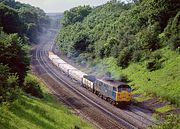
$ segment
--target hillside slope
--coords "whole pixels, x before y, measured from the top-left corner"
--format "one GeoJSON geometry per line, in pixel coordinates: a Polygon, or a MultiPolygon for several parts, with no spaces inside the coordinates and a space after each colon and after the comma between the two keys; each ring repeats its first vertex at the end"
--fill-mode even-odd
{"type": "Polygon", "coordinates": [[[170,101],[173,104],[180,105],[179,86],[179,78],[180,72],[179,68],[180,64],[179,62],[180,38],[180,1],[176,0],[141,0],[134,3],[125,3],[117,1],[111,1],[104,5],[93,8],[79,6],[68,11],[64,15],[64,19],[62,20],[63,26],[58,35],[56,41],[60,50],[66,54],[70,58],[75,60],[81,64],[85,64],[92,68],[91,74],[93,71],[96,76],[106,74],[106,72],[110,72],[115,79],[120,79],[126,76],[131,83],[135,93],[146,93],[154,95],[170,101]],[[87,15],[83,15],[85,9],[89,14],[87,15]],[[75,19],[72,22],[71,19],[75,19]]]}
{"type": "Polygon", "coordinates": [[[24,93],[20,94],[18,98],[18,99],[11,103],[3,104],[0,105],[0,128],[3,129],[82,129],[89,129],[93,128],[80,118],[72,113],[69,108],[60,103],[56,100],[55,100],[54,96],[50,95],[46,88],[45,89],[45,85],[41,84],[41,88],[44,89],[43,94],[44,98],[43,99],[39,99],[28,95],[24,95],[24,93]]]}

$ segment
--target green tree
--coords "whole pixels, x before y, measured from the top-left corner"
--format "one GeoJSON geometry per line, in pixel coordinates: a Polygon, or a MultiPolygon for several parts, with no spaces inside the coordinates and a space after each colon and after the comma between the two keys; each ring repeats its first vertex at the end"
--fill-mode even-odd
{"type": "Polygon", "coordinates": [[[10,70],[8,66],[5,66],[0,63],[0,103],[6,101],[10,101],[15,99],[17,93],[16,93],[18,85],[18,76],[17,78],[16,74],[14,74],[10,73],[10,70]]]}
{"type": "Polygon", "coordinates": [[[65,11],[64,13],[64,17],[61,22],[64,27],[70,24],[74,24],[76,22],[82,22],[85,17],[91,12],[92,8],[89,6],[77,6],[79,7],[75,7],[69,10],[70,11],[65,11]]]}
{"type": "Polygon", "coordinates": [[[3,31],[5,31],[7,33],[15,33],[22,34],[23,30],[23,28],[22,23],[20,19],[17,11],[11,8],[0,3],[0,27],[3,27],[3,31]]]}
{"type": "Polygon", "coordinates": [[[2,32],[0,34],[0,62],[5,65],[8,65],[13,73],[17,73],[18,77],[19,75],[20,83],[24,82],[23,81],[27,71],[29,68],[30,61],[29,54],[29,48],[23,40],[16,34],[12,34],[8,35],[2,32]]]}
{"type": "Polygon", "coordinates": [[[33,96],[41,98],[43,97],[42,92],[42,90],[40,88],[40,84],[32,75],[28,74],[25,79],[24,83],[24,87],[23,88],[25,92],[32,95],[33,96]]]}

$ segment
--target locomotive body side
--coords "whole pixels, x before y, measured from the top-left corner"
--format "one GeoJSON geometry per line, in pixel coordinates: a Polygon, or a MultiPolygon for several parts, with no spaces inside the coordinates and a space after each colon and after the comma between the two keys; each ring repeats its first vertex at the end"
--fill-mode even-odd
{"type": "Polygon", "coordinates": [[[106,99],[111,99],[111,101],[116,101],[116,91],[113,90],[113,87],[105,83],[100,79],[97,79],[95,83],[95,88],[96,94],[102,97],[106,97],[106,99]]]}

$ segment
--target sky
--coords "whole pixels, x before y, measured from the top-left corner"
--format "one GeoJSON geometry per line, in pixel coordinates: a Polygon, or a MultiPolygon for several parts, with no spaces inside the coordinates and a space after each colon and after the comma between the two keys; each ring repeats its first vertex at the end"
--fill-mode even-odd
{"type": "Polygon", "coordinates": [[[27,3],[34,6],[39,7],[45,11],[47,13],[51,13],[64,12],[65,10],[69,10],[70,8],[75,7],[79,5],[88,5],[95,6],[104,4],[108,1],[110,0],[15,0],[23,3],[27,3]]]}

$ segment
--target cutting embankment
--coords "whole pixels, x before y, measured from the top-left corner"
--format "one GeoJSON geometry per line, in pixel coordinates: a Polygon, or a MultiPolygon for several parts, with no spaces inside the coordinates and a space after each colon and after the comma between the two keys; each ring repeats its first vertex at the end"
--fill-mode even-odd
{"type": "MultiPolygon", "coordinates": [[[[81,64],[92,68],[92,70],[87,72],[93,73],[97,76],[102,76],[107,73],[111,73],[112,77],[116,79],[124,79],[132,84],[132,88],[134,89],[134,93],[150,95],[166,100],[179,107],[180,103],[179,89],[179,77],[180,73],[179,66],[180,66],[179,61],[180,56],[179,53],[179,46],[180,48],[179,39],[180,33],[179,29],[180,21],[179,22],[180,14],[179,9],[180,5],[179,1],[174,2],[171,0],[162,0],[160,1],[152,0],[146,1],[138,1],[130,3],[125,3],[118,1],[111,1],[103,5],[93,8],[86,6],[81,6],[70,9],[64,13],[64,17],[61,22],[62,24],[62,28],[59,33],[56,40],[60,50],[70,58],[81,64]]],[[[138,100],[142,101],[149,98],[143,96],[141,99],[140,95],[138,100]]]]}
{"type": "Polygon", "coordinates": [[[180,29],[180,11],[179,13],[180,3],[178,0],[149,0],[145,1],[136,1],[129,3],[125,3],[118,1],[112,1],[100,6],[92,8],[88,6],[81,6],[70,9],[64,13],[64,17],[61,22],[62,24],[62,28],[59,33],[56,40],[60,50],[69,58],[81,65],[86,66],[84,71],[90,74],[101,77],[108,73],[110,75],[115,79],[126,81],[132,86],[135,102],[148,108],[162,115],[171,113],[178,114],[180,113],[179,105],[180,107],[180,90],[179,85],[180,81],[180,56],[179,52],[180,44],[179,40],[180,34],[179,27],[180,29]]]}
{"type": "Polygon", "coordinates": [[[55,99],[55,97],[49,93],[49,91],[44,87],[46,87],[43,83],[39,82],[39,79],[32,75],[28,75],[32,78],[36,80],[37,81],[32,81],[35,82],[40,83],[41,87],[43,91],[42,96],[43,94],[43,98],[38,98],[22,93],[18,97],[18,99],[11,103],[4,104],[0,106],[0,128],[3,129],[19,129],[24,128],[39,129],[43,129],[47,128],[52,129],[60,129],[58,128],[65,129],[81,129],[79,128],[88,129],[93,128],[83,120],[79,117],[75,115],[71,112],[71,109],[67,107],[55,99]]]}

